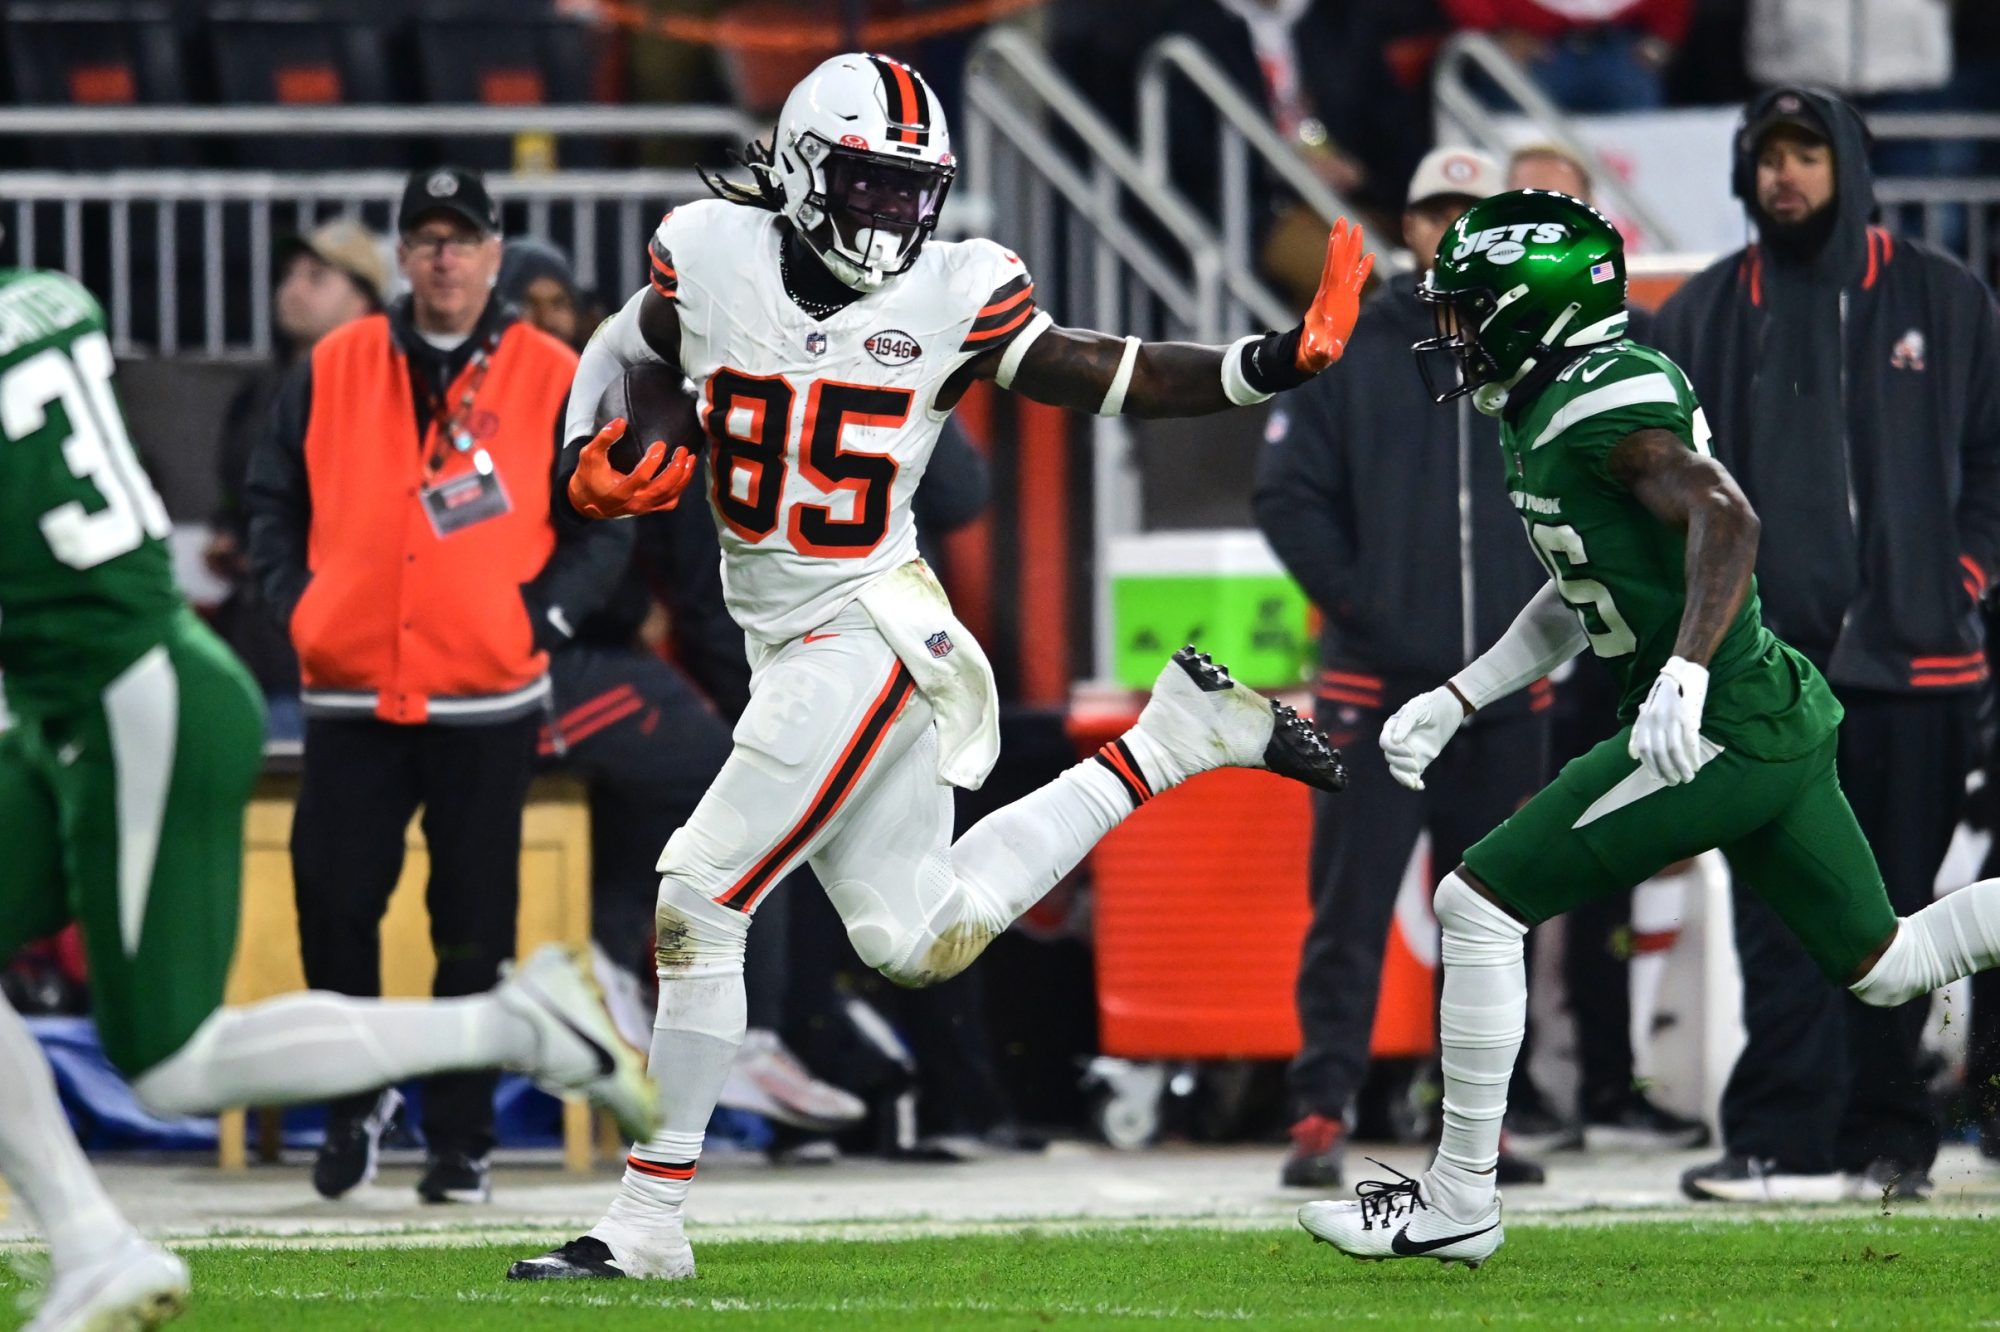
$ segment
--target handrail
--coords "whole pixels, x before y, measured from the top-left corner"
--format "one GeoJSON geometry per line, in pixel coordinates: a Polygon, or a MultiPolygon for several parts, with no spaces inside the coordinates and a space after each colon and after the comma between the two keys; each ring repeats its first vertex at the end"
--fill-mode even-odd
{"type": "Polygon", "coordinates": [[[1153,43],[1142,57],[1138,82],[1138,116],[1141,160],[1152,179],[1169,186],[1169,76],[1177,72],[1195,87],[1239,137],[1224,136],[1222,150],[1223,237],[1230,250],[1248,265],[1252,239],[1250,235],[1248,165],[1241,152],[1246,142],[1301,200],[1329,224],[1341,217],[1359,221],[1353,207],[1319,177],[1278,133],[1267,115],[1250,101],[1200,45],[1184,35],[1169,35],[1153,43]]]}
{"type": "Polygon", "coordinates": [[[493,106],[465,105],[235,106],[0,107],[0,135],[229,136],[309,135],[315,137],[388,137],[508,135],[530,132],[559,136],[712,137],[752,138],[764,132],[766,125],[731,106],[694,104],[493,106]]]}
{"type": "Polygon", "coordinates": [[[2000,112],[1872,112],[1864,116],[1868,127],[1877,139],[2000,139],[2000,112]]]}
{"type": "MultiPolygon", "coordinates": [[[[1222,262],[1217,238],[1178,193],[1155,180],[1124,140],[1052,65],[1041,47],[1013,29],[995,29],[982,36],[968,60],[969,72],[987,63],[999,65],[1024,84],[1082,141],[1096,168],[1139,199],[1186,253],[1194,275],[1199,307],[1197,325],[1204,337],[1221,338],[1222,312],[1216,293],[1224,287],[1259,320],[1273,327],[1290,323],[1295,318],[1252,276],[1222,262]]],[[[1102,213],[1103,200],[1073,200],[1100,227],[1111,220],[1102,213]]],[[[995,98],[989,97],[980,105],[990,116],[995,98]]]]}
{"type": "Polygon", "coordinates": [[[1461,69],[1466,64],[1476,65],[1505,93],[1548,139],[1592,166],[1599,193],[1613,198],[1619,210],[1635,220],[1665,250],[1684,249],[1684,242],[1675,230],[1638,198],[1600,153],[1574,134],[1563,111],[1538,88],[1522,68],[1491,38],[1482,33],[1469,31],[1455,34],[1444,43],[1436,61],[1433,79],[1434,98],[1440,120],[1447,119],[1465,136],[1484,149],[1504,158],[1511,146],[1493,129],[1492,114],[1465,82],[1461,69]]]}

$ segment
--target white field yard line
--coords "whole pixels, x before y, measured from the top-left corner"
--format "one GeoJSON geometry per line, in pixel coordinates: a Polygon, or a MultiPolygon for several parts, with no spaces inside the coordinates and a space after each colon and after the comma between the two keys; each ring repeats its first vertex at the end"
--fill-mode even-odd
{"type": "MultiPolygon", "coordinates": [[[[1267,1216],[1192,1217],[1183,1215],[1122,1218],[1087,1217],[1022,1220],[854,1220],[836,1223],[798,1223],[689,1226],[690,1237],[700,1247],[755,1242],[899,1241],[982,1235],[1078,1236],[1183,1230],[1286,1234],[1296,1230],[1290,1209],[1279,1209],[1267,1216]]],[[[1802,1229],[1861,1220],[1877,1222],[1883,1234],[1911,1234],[1909,1222],[1928,1222],[1938,1227],[1990,1222],[1992,1214],[1982,1210],[1925,1207],[1890,1215],[1830,1203],[1818,1206],[1740,1208],[1594,1208],[1563,1212],[1525,1212],[1507,1219],[1510,1230],[1686,1223],[1700,1229],[1724,1229],[1749,1224],[1781,1224],[1802,1229]]],[[[328,1229],[279,1233],[246,1230],[154,1231],[153,1236],[180,1249],[349,1250],[455,1248],[492,1245],[546,1248],[578,1227],[450,1224],[422,1228],[328,1229]]],[[[19,1240],[0,1242],[0,1253],[37,1249],[37,1244],[19,1240]]]]}

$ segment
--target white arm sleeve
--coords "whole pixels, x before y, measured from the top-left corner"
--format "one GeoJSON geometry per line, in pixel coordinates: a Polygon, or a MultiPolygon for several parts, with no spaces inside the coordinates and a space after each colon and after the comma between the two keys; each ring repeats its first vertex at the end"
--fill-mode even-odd
{"type": "Polygon", "coordinates": [[[1475,710],[1520,689],[1578,655],[1588,646],[1588,636],[1575,611],[1562,601],[1553,580],[1539,589],[1492,647],[1450,679],[1452,684],[1475,710]]]}
{"type": "Polygon", "coordinates": [[[601,325],[589,341],[580,358],[567,401],[564,436],[565,445],[596,433],[595,410],[606,389],[623,374],[625,368],[647,362],[665,362],[644,339],[639,327],[639,306],[649,288],[641,288],[624,306],[601,325]]]}

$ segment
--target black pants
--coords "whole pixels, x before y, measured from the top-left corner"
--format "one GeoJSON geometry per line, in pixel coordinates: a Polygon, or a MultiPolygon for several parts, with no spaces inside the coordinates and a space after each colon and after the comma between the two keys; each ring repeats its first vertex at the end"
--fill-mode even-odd
{"type": "MultiPolygon", "coordinates": [[[[419,807],[430,863],[426,900],[437,965],[432,994],[443,997],[477,994],[496,984],[499,965],[515,951],[522,819],[540,714],[486,726],[395,725],[374,720],[307,720],[303,780],[292,828],[291,848],[305,977],[311,987],[358,996],[380,995],[379,925],[404,862],[406,826],[419,807]]],[[[424,1086],[424,1132],[432,1150],[484,1155],[493,1146],[493,1072],[433,1076],[424,1086]]],[[[362,1111],[374,1098],[366,1094],[336,1103],[335,1110],[362,1111]]]]}
{"type": "Polygon", "coordinates": [[[1544,784],[1547,777],[1548,729],[1542,717],[1475,718],[1458,733],[1425,775],[1426,791],[1413,793],[1395,782],[1376,743],[1381,724],[1403,700],[1393,691],[1383,712],[1322,701],[1317,719],[1344,752],[1351,783],[1341,795],[1315,795],[1314,833],[1310,864],[1313,917],[1305,940],[1296,992],[1304,1044],[1289,1068],[1288,1082],[1293,1115],[1343,1116],[1366,1077],[1383,960],[1397,892],[1418,835],[1429,831],[1434,880],[1458,866],[1467,847],[1495,827],[1544,784]]]}
{"type": "MultiPolygon", "coordinates": [[[[1734,895],[1735,935],[1744,977],[1744,1017],[1749,1040],[1732,1073],[1722,1103],[1723,1138],[1730,1152],[1774,1159],[1785,1169],[1812,1173],[1861,1170],[1880,1157],[1927,1169],[1936,1156],[1940,1131],[1931,1097],[1919,1069],[1921,1031],[1930,1005],[1928,995],[1893,1010],[1865,1006],[1820,972],[1774,912],[1753,892],[1734,895]]],[[[1841,690],[1846,718],[1841,728],[1838,761],[1841,784],[1877,859],[1895,912],[1906,916],[1926,906],[1963,801],[1965,776],[1976,756],[1974,695],[1922,696],[1841,690]]]]}

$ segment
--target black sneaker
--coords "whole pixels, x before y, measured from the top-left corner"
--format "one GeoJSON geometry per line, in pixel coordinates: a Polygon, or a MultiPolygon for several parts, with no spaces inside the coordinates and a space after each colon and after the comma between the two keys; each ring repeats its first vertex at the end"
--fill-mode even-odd
{"type": "Polygon", "coordinates": [[[1847,1177],[1835,1172],[1800,1172],[1787,1169],[1773,1159],[1729,1154],[1713,1162],[1691,1168],[1682,1174],[1680,1182],[1683,1194],[1697,1201],[1765,1203],[1819,1203],[1843,1201],[1848,1195],[1847,1177]]]}
{"type": "Polygon", "coordinates": [[[1499,1154],[1494,1177],[1498,1185],[1540,1185],[1546,1182],[1546,1170],[1538,1161],[1517,1154],[1503,1147],[1499,1154]]]}
{"type": "Polygon", "coordinates": [[[517,1261],[510,1266],[505,1279],[512,1281],[564,1280],[571,1279],[621,1279],[626,1276],[606,1244],[594,1236],[584,1235],[540,1256],[517,1261]]]}
{"type": "Polygon", "coordinates": [[[1934,1181],[1926,1169],[1889,1158],[1879,1158],[1871,1163],[1862,1174],[1849,1176],[1850,1195],[1862,1201],[1878,1201],[1884,1206],[1896,1202],[1922,1202],[1930,1200],[1935,1188],[1934,1181]]]}
{"type": "Polygon", "coordinates": [[[391,1087],[382,1091],[372,1106],[359,1114],[330,1110],[323,1142],[315,1159],[312,1178],[315,1190],[326,1199],[338,1199],[359,1186],[373,1181],[377,1171],[381,1139],[395,1119],[403,1103],[400,1093],[391,1087]]]}
{"type": "Polygon", "coordinates": [[[491,1201],[489,1162],[486,1157],[474,1157],[462,1151],[445,1151],[431,1154],[427,1160],[425,1172],[416,1187],[417,1193],[427,1203],[485,1204],[491,1201]]]}
{"type": "Polygon", "coordinates": [[[1292,1146],[1281,1168],[1281,1186],[1288,1187],[1337,1188],[1341,1183],[1347,1129],[1343,1120],[1314,1113],[1303,1117],[1290,1127],[1292,1146]]]}
{"type": "Polygon", "coordinates": [[[1591,1150],[1624,1151],[1656,1151],[1697,1149],[1709,1145],[1712,1136],[1707,1126],[1699,1120],[1677,1115],[1657,1105],[1635,1088],[1616,1105],[1596,1109],[1589,1114],[1584,1130],[1584,1145],[1591,1150]]]}
{"type": "Polygon", "coordinates": [[[1509,1103],[1503,1123],[1510,1143],[1534,1152],[1569,1150],[1582,1144],[1579,1127],[1563,1117],[1538,1093],[1509,1103]]]}

